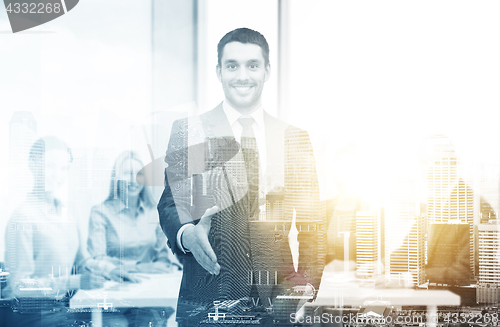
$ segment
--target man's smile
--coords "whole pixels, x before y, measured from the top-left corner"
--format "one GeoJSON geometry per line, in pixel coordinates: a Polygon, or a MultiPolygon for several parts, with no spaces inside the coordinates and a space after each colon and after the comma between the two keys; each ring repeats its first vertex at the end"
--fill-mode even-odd
{"type": "Polygon", "coordinates": [[[242,92],[244,93],[249,91],[253,86],[249,85],[240,86],[236,85],[234,86],[233,86],[238,92],[242,92]]]}

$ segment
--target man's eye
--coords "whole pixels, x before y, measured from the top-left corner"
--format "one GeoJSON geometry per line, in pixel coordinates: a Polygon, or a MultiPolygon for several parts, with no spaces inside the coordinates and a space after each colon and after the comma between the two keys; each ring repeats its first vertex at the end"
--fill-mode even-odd
{"type": "Polygon", "coordinates": [[[228,65],[227,68],[231,70],[232,70],[236,69],[236,65],[228,65]]]}
{"type": "Polygon", "coordinates": [[[255,69],[259,67],[257,66],[259,65],[253,64],[249,66],[251,69],[255,69]]]}

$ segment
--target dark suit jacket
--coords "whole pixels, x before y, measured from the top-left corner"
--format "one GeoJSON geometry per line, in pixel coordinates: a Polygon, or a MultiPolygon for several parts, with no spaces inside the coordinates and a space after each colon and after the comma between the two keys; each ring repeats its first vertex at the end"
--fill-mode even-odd
{"type": "Polygon", "coordinates": [[[259,299],[265,304],[285,288],[309,283],[318,288],[324,263],[324,213],[321,209],[314,157],[308,133],[264,113],[267,152],[267,165],[264,184],[282,194],[282,201],[275,206],[283,209],[277,212],[271,221],[259,221],[257,217],[248,217],[248,186],[243,157],[221,105],[214,109],[199,116],[178,120],[174,122],[165,160],[168,165],[165,172],[165,189],[158,205],[161,226],[168,238],[168,245],[185,266],[179,297],[179,305],[184,301],[210,303],[215,300],[237,299],[249,296],[253,288],[258,290],[259,299]],[[221,268],[219,276],[211,275],[198,264],[191,253],[184,254],[177,245],[177,233],[184,224],[197,223],[204,211],[216,204],[221,210],[213,216],[209,238],[221,268]],[[294,271],[288,238],[294,207],[297,213],[297,221],[305,221],[297,228],[307,230],[299,234],[300,249],[298,273],[294,271]],[[310,221],[314,227],[307,226],[310,221]]]}

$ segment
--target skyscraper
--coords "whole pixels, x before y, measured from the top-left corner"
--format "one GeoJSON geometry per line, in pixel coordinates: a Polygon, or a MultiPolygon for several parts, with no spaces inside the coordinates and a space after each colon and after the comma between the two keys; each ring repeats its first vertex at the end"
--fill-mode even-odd
{"type": "Polygon", "coordinates": [[[378,260],[379,254],[378,250],[379,246],[379,228],[378,230],[379,222],[379,216],[375,213],[371,211],[358,211],[356,215],[356,275],[361,278],[374,278],[378,272],[377,265],[378,267],[378,260]]]}
{"type": "Polygon", "coordinates": [[[266,220],[284,220],[284,190],[281,188],[276,188],[267,193],[266,198],[266,220]]]}
{"type": "Polygon", "coordinates": [[[37,133],[37,123],[32,113],[27,111],[16,111],[13,115],[9,123],[9,196],[10,204],[14,207],[18,205],[24,198],[26,194],[32,191],[33,184],[32,175],[28,167],[29,155],[31,148],[38,138],[37,133]]]}
{"type": "Polygon", "coordinates": [[[494,223],[492,224],[480,224],[478,228],[479,234],[479,284],[493,284],[500,287],[500,263],[499,259],[500,249],[500,225],[494,223]]]}
{"type": "Polygon", "coordinates": [[[286,131],[285,140],[285,169],[284,173],[285,191],[284,197],[285,209],[285,219],[291,221],[294,209],[297,211],[297,220],[313,220],[317,219],[326,220],[326,204],[320,202],[319,186],[314,163],[314,156],[307,132],[297,129],[292,129],[286,131]]]}
{"type": "Polygon", "coordinates": [[[294,209],[296,212],[296,227],[299,232],[299,262],[303,260],[310,260],[308,252],[314,250],[314,262],[318,262],[310,265],[317,267],[317,271],[311,272],[314,275],[324,268],[326,256],[326,230],[327,226],[326,211],[326,201],[320,201],[320,196],[319,185],[315,167],[315,162],[313,150],[307,132],[294,128],[286,129],[285,135],[284,160],[284,216],[286,221],[292,221],[294,209]],[[308,233],[314,229],[314,233],[308,233]]]}
{"type": "Polygon", "coordinates": [[[426,157],[427,213],[427,226],[434,223],[446,223],[451,220],[458,220],[469,225],[469,250],[470,270],[473,275],[475,271],[474,222],[474,203],[472,181],[465,172],[459,175],[459,170],[463,167],[456,153],[454,145],[448,137],[443,135],[433,135],[427,139],[425,145],[426,157]]]}
{"type": "Polygon", "coordinates": [[[415,181],[409,180],[398,182],[385,205],[385,248],[386,252],[385,257],[385,273],[387,280],[408,282],[413,286],[419,285],[425,282],[425,274],[424,270],[425,260],[425,243],[425,223],[424,216],[420,214],[420,204],[418,200],[417,188],[415,181]]]}
{"type": "Polygon", "coordinates": [[[488,223],[488,220],[493,219],[497,219],[500,208],[500,192],[499,188],[500,178],[500,157],[497,153],[489,156],[489,158],[480,164],[480,199],[480,219],[481,223],[488,223]]]}
{"type": "Polygon", "coordinates": [[[329,232],[328,239],[330,259],[345,260],[355,260],[356,256],[356,212],[361,211],[361,201],[359,196],[352,194],[345,195],[341,194],[332,201],[329,201],[333,212],[329,215],[330,219],[328,231],[329,232]],[[349,246],[349,258],[344,258],[345,255],[344,246],[348,244],[349,246]]]}
{"type": "Polygon", "coordinates": [[[477,301],[480,303],[496,303],[500,302],[500,263],[499,259],[500,243],[500,226],[497,221],[487,224],[481,224],[478,226],[479,252],[479,283],[477,289],[477,301]]]}

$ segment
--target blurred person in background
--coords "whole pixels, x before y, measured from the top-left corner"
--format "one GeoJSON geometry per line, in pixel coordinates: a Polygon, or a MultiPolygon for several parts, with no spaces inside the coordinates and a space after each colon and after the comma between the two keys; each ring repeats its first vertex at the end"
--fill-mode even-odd
{"type": "MultiPolygon", "coordinates": [[[[136,181],[137,176],[143,165],[136,152],[125,151],[118,156],[115,162],[108,197],[104,202],[93,207],[90,214],[89,225],[88,250],[92,258],[88,259],[85,264],[88,269],[109,279],[121,282],[141,282],[138,278],[134,277],[133,273],[168,273],[179,266],[172,264],[166,246],[166,238],[159,225],[158,214],[156,210],[156,204],[149,189],[136,181]]],[[[148,325],[153,309],[146,308],[138,309],[127,309],[124,314],[132,325],[148,325]]],[[[174,310],[170,308],[165,308],[167,313],[162,315],[167,319],[174,310]]]]}
{"type": "MultiPolygon", "coordinates": [[[[10,282],[7,291],[8,296],[17,297],[20,308],[8,318],[8,326],[66,326],[82,316],[70,313],[64,308],[54,311],[54,302],[48,299],[64,295],[69,290],[99,288],[103,286],[104,278],[79,268],[75,265],[80,261],[78,221],[74,218],[67,215],[67,189],[72,152],[65,142],[55,136],[48,136],[36,141],[32,147],[29,156],[29,166],[34,178],[33,191],[26,196],[26,200],[11,215],[6,231],[6,268],[11,274],[10,282]],[[50,290],[49,295],[35,304],[30,304],[30,299],[40,296],[41,289],[50,290]],[[27,282],[31,287],[23,287],[27,282]],[[80,270],[82,274],[75,274],[80,270]],[[24,307],[25,303],[31,307],[24,307]]],[[[120,321],[114,320],[113,325],[120,325],[120,321]]]]}

